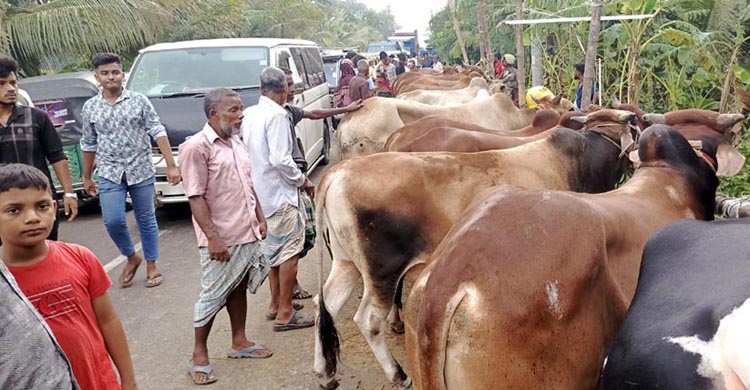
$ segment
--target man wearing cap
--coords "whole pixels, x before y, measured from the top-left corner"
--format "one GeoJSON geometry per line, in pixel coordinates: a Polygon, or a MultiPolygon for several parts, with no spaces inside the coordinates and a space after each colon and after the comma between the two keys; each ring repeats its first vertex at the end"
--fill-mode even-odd
{"type": "Polygon", "coordinates": [[[500,79],[506,86],[506,92],[511,98],[514,104],[518,105],[518,91],[517,70],[515,67],[516,57],[511,54],[505,54],[502,61],[504,69],[500,79]]]}

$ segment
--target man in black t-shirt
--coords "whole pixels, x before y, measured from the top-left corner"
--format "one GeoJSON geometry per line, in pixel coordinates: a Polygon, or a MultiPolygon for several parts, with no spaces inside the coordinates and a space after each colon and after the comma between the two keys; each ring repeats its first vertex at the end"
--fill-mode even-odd
{"type": "MultiPolygon", "coordinates": [[[[0,54],[0,164],[13,163],[19,163],[34,166],[43,172],[49,179],[53,194],[53,198],[57,199],[47,163],[51,164],[64,191],[64,210],[69,222],[73,220],[78,214],[77,196],[73,189],[72,180],[67,158],[63,151],[62,143],[57,132],[47,114],[40,110],[32,107],[23,107],[16,104],[18,90],[17,79],[18,63],[12,57],[0,54]]],[[[48,238],[52,240],[57,240],[59,220],[55,219],[53,228],[48,238]]]]}
{"type": "MultiPolygon", "coordinates": [[[[290,124],[290,135],[293,145],[292,156],[299,169],[305,174],[307,174],[308,166],[305,156],[304,148],[296,135],[295,126],[303,119],[310,119],[314,120],[327,118],[339,114],[351,112],[355,111],[362,107],[362,100],[356,101],[344,108],[328,109],[323,109],[306,111],[299,107],[293,105],[294,97],[294,83],[291,70],[287,69],[283,69],[286,76],[286,80],[289,92],[287,99],[287,103],[284,107],[288,113],[290,124]]],[[[296,280],[293,295],[293,299],[305,299],[313,297],[310,293],[305,291],[296,280]]],[[[311,234],[313,238],[309,239],[306,231],[305,247],[300,255],[301,259],[311,249],[314,242],[314,230],[311,234]]]]}

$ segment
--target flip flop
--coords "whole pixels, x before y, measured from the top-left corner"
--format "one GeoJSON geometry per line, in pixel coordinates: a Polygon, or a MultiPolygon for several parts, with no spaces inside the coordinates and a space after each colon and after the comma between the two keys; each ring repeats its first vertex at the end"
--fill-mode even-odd
{"type": "Polygon", "coordinates": [[[193,364],[193,360],[191,358],[188,362],[188,373],[193,381],[194,385],[206,385],[214,383],[218,380],[213,374],[214,370],[211,364],[203,366],[198,366],[193,364]],[[205,373],[208,377],[205,382],[197,382],[196,375],[194,375],[198,373],[205,373]]]}
{"type": "Polygon", "coordinates": [[[287,324],[274,324],[273,329],[276,332],[288,331],[291,330],[307,328],[314,326],[315,322],[312,318],[300,316],[300,311],[295,311],[290,320],[287,324]]]}
{"type": "MultiPolygon", "coordinates": [[[[304,308],[304,305],[294,302],[293,303],[293,309],[296,310],[300,310],[304,308]]],[[[269,313],[267,314],[266,315],[266,319],[270,321],[271,320],[275,320],[277,315],[276,313],[273,314],[269,313]]]]}
{"type": "Polygon", "coordinates": [[[157,273],[149,277],[148,276],[145,285],[145,287],[150,288],[156,287],[162,284],[164,279],[162,275],[163,274],[157,273]]]}
{"type": "Polygon", "coordinates": [[[255,343],[254,345],[247,347],[242,350],[238,352],[228,351],[227,356],[228,358],[237,359],[246,358],[263,359],[271,357],[274,354],[259,344],[255,343]],[[268,352],[268,355],[264,356],[260,356],[252,355],[252,353],[260,350],[264,350],[268,352]]]}
{"type": "Polygon", "coordinates": [[[312,298],[312,294],[304,290],[300,289],[297,290],[293,292],[293,299],[298,300],[302,300],[312,298]]]}
{"type": "Polygon", "coordinates": [[[124,273],[130,263],[126,264],[120,277],[120,284],[121,288],[125,288],[130,287],[134,284],[134,278],[137,271],[143,260],[141,259],[136,264],[134,268],[133,268],[130,273],[126,274],[124,273]],[[124,274],[126,278],[122,278],[124,274]]]}

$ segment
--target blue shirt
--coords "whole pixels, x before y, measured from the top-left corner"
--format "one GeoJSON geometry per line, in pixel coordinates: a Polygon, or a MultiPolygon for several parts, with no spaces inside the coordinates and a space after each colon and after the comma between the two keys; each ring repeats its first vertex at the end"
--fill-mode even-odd
{"type": "Polygon", "coordinates": [[[155,176],[155,169],[152,162],[150,138],[154,140],[168,135],[149,99],[141,94],[123,89],[122,93],[115,103],[111,104],[105,101],[101,92],[87,101],[82,108],[82,129],[81,146],[83,151],[96,153],[98,176],[120,184],[125,173],[128,185],[135,185],[155,176]]]}
{"type": "MultiPolygon", "coordinates": [[[[576,106],[580,111],[582,99],[582,87],[583,87],[582,83],[578,86],[577,90],[575,104],[576,106]]],[[[593,87],[592,85],[592,90],[591,95],[592,103],[595,96],[595,94],[598,89],[598,86],[597,88],[595,84],[593,87]]]]}

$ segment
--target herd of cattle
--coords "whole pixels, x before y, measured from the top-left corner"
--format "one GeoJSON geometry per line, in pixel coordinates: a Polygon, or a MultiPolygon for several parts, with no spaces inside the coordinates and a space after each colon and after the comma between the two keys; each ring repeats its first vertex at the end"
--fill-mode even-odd
{"type": "Polygon", "coordinates": [[[332,256],[331,270],[318,297],[314,369],[322,387],[335,389],[339,342],[334,320],[361,278],[365,288],[354,320],[390,382],[404,388],[426,389],[748,389],[750,380],[750,221],[739,219],[712,222],[719,177],[733,176],[741,170],[746,160],[734,147],[744,116],[693,109],[652,115],[620,103],[585,114],[571,111],[572,102],[560,97],[541,99],[536,109],[519,109],[476,68],[439,74],[429,69],[401,75],[393,85],[395,98],[366,99],[363,108],[344,117],[337,131],[343,161],[328,171],[318,186],[316,220],[332,256]],[[386,344],[386,324],[397,332],[405,332],[408,374],[394,358],[386,344]],[[402,286],[406,275],[415,282],[402,307],[402,286]]]}

